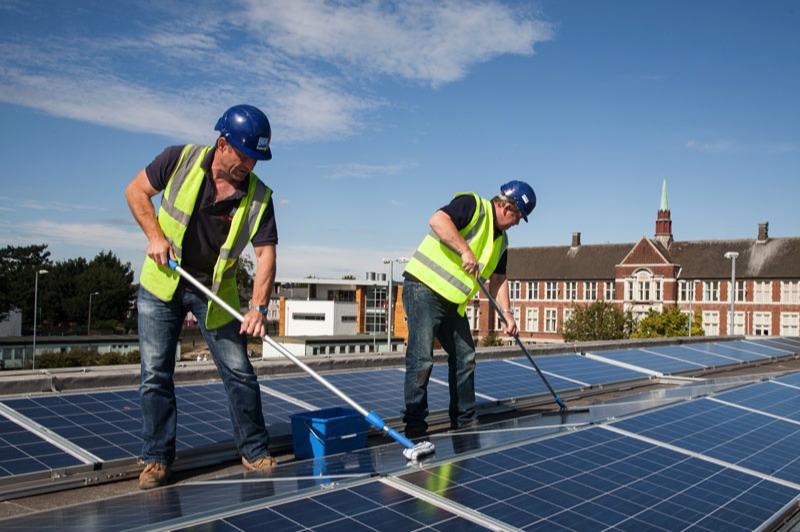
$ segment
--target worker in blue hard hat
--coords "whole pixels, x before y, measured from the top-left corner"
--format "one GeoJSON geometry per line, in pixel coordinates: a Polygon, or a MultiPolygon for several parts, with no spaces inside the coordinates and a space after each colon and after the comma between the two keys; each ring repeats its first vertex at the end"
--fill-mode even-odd
{"type": "Polygon", "coordinates": [[[271,126],[264,112],[250,105],[235,105],[223,113],[214,129],[220,133],[213,146],[188,144],[168,147],[132,179],[125,192],[131,212],[147,237],[146,257],[141,273],[137,302],[141,365],[140,393],[143,421],[143,461],[146,465],[139,478],[139,488],[147,489],[166,484],[175,457],[177,416],[173,377],[176,349],[184,317],[189,311],[195,315],[228,394],[236,443],[246,470],[269,470],[275,464],[267,449],[269,438],[262,413],[261,394],[253,368],[247,357],[247,335],[264,336],[267,308],[275,277],[277,233],[271,190],[252,172],[258,160],[271,160],[271,126]],[[235,309],[241,308],[236,278],[238,259],[248,244],[252,244],[256,260],[255,276],[247,312],[241,325],[234,318],[166,265],[171,258],[235,309]],[[150,198],[163,194],[157,216],[150,198]]]}
{"type": "Polygon", "coordinates": [[[517,327],[510,302],[506,269],[508,239],[505,232],[523,220],[527,221],[536,204],[536,196],[531,186],[524,182],[515,180],[502,185],[498,194],[490,200],[482,198],[476,193],[458,193],[452,201],[435,212],[429,220],[431,231],[422,241],[405,269],[402,299],[407,318],[408,338],[406,357],[404,418],[406,435],[411,438],[425,436],[428,426],[426,420],[428,414],[427,385],[432,371],[434,338],[438,340],[448,354],[450,399],[449,413],[452,429],[473,426],[476,422],[474,374],[475,370],[475,348],[470,325],[465,313],[467,303],[479,290],[479,283],[489,282],[489,290],[499,303],[506,320],[502,327],[504,334],[517,335],[517,327]]]}

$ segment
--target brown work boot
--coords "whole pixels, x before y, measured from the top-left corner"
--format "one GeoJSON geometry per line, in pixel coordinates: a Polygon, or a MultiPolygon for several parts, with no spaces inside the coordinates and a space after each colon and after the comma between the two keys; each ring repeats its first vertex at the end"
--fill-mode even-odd
{"type": "Polygon", "coordinates": [[[141,473],[139,477],[138,487],[143,490],[146,490],[162,486],[166,484],[170,474],[169,468],[165,464],[157,463],[150,463],[145,465],[144,469],[141,473]]]}
{"type": "Polygon", "coordinates": [[[246,470],[251,471],[258,471],[264,473],[270,473],[276,465],[275,459],[271,456],[267,455],[255,460],[252,462],[248,461],[245,457],[242,457],[242,463],[246,470]]]}

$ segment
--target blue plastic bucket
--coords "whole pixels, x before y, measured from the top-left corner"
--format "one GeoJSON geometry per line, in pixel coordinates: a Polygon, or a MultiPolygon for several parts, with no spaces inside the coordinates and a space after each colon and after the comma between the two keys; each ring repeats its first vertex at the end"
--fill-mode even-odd
{"type": "Polygon", "coordinates": [[[315,411],[298,413],[290,416],[291,420],[294,452],[296,458],[302,459],[322,456],[344,452],[365,447],[368,428],[368,424],[361,414],[352,409],[343,407],[334,407],[315,411]]]}

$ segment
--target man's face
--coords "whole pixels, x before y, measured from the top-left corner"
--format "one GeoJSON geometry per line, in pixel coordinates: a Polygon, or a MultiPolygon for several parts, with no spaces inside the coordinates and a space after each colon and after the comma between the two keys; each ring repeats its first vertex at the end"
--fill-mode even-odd
{"type": "Polygon", "coordinates": [[[245,180],[253,169],[257,161],[241,152],[223,138],[221,138],[218,144],[217,154],[221,168],[233,179],[240,182],[245,180]]]}
{"type": "Polygon", "coordinates": [[[522,215],[518,209],[512,203],[502,203],[495,209],[497,220],[497,227],[501,230],[506,230],[519,224],[522,219],[522,215]]]}

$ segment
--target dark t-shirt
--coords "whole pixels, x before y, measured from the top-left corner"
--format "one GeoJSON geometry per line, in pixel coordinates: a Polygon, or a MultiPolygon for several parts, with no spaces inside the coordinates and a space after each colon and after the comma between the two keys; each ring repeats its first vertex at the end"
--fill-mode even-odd
{"type": "MultiPolygon", "coordinates": [[[[472,195],[463,195],[453,199],[449,204],[438,209],[444,212],[449,216],[456,228],[459,231],[467,226],[471,220],[477,207],[477,203],[472,195]]],[[[507,252],[504,250],[493,273],[505,276],[507,267],[507,252]]],[[[494,238],[496,239],[503,233],[495,227],[494,238]]],[[[405,278],[416,279],[410,274],[404,273],[405,278]]]]}
{"type": "MultiPolygon", "coordinates": [[[[210,168],[214,151],[212,148],[202,163],[206,176],[198,193],[198,199],[186,230],[182,245],[182,266],[203,284],[210,285],[219,251],[227,238],[234,213],[241,200],[247,193],[247,182],[242,182],[231,196],[217,201],[215,188],[211,179],[210,168]]],[[[147,166],[145,172],[152,187],[159,191],[164,190],[179,161],[184,146],[169,146],[147,166]]],[[[272,196],[269,201],[258,228],[251,242],[254,246],[269,245],[277,245],[278,239],[272,196]]]]}

